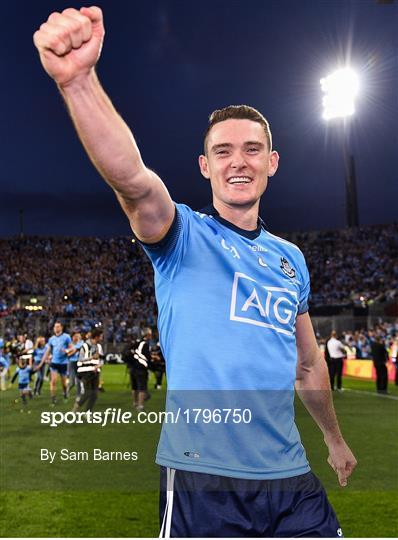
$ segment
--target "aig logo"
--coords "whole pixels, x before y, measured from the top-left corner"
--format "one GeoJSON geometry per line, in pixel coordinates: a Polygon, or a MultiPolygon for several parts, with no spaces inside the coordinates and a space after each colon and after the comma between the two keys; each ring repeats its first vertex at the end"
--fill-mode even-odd
{"type": "Polygon", "coordinates": [[[232,289],[230,315],[230,320],[261,326],[289,335],[293,335],[294,331],[294,323],[298,308],[297,292],[286,288],[276,287],[271,287],[259,284],[256,280],[240,272],[235,272],[232,289]]]}

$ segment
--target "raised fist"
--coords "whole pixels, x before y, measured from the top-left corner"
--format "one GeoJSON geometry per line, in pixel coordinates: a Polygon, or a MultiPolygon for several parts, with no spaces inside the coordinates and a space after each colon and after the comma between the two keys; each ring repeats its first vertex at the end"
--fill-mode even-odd
{"type": "Polygon", "coordinates": [[[33,36],[34,43],[38,50],[42,64],[46,72],[60,85],[66,85],[89,72],[95,65],[100,55],[104,34],[104,30],[102,12],[100,8],[94,6],[89,8],[84,7],[79,10],[71,8],[66,9],[61,13],[55,12],[50,15],[48,19],[33,36]]]}

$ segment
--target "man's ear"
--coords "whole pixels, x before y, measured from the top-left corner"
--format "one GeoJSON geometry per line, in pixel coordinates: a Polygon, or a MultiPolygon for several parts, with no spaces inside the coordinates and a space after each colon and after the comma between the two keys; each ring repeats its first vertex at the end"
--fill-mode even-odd
{"type": "Polygon", "coordinates": [[[269,169],[268,176],[271,177],[275,174],[278,168],[279,158],[279,154],[275,150],[270,153],[269,160],[269,169]]]}
{"type": "Polygon", "coordinates": [[[204,155],[200,155],[198,159],[200,169],[201,173],[206,179],[210,179],[210,176],[208,166],[208,161],[206,156],[204,155]]]}

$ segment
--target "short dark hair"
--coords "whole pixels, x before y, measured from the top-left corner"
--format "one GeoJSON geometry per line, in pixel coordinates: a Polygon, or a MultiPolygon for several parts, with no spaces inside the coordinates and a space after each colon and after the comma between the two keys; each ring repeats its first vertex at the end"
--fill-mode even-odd
{"type": "Polygon", "coordinates": [[[209,117],[209,122],[204,135],[204,153],[207,154],[207,141],[210,130],[215,124],[230,119],[246,119],[257,122],[264,128],[269,150],[270,152],[272,149],[272,136],[269,124],[265,117],[256,109],[247,105],[231,105],[224,108],[213,111],[209,117]]]}
{"type": "Polygon", "coordinates": [[[97,327],[95,327],[91,330],[90,335],[91,338],[96,338],[103,334],[103,330],[97,327]]]}

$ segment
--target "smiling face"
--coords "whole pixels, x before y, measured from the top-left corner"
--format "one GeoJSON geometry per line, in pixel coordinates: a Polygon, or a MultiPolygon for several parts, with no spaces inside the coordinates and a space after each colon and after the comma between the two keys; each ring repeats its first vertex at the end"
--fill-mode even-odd
{"type": "Polygon", "coordinates": [[[258,122],[246,119],[230,119],[214,124],[207,137],[207,155],[199,156],[199,163],[202,175],[210,180],[213,193],[213,203],[218,210],[224,206],[231,208],[236,207],[252,207],[259,204],[259,200],[267,187],[268,177],[273,175],[277,170],[279,155],[274,151],[270,151],[263,126],[258,122]]]}

